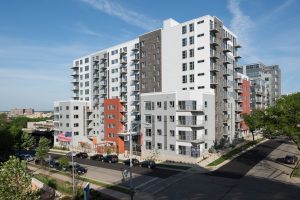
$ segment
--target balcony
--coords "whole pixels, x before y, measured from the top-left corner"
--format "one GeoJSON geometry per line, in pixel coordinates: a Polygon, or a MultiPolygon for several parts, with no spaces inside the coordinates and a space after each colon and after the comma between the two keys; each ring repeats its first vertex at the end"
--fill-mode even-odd
{"type": "Polygon", "coordinates": [[[124,58],[120,60],[120,63],[123,65],[127,64],[127,59],[124,59],[124,58]]]}
{"type": "Polygon", "coordinates": [[[234,58],[236,59],[240,59],[242,57],[239,55],[235,55],[234,58]]]}
{"type": "Polygon", "coordinates": [[[140,87],[138,86],[136,86],[133,88],[133,92],[139,92],[140,91],[140,87]]]}
{"type": "Polygon", "coordinates": [[[240,103],[243,102],[242,97],[240,96],[238,96],[235,100],[240,103]]]}
{"type": "Polygon", "coordinates": [[[121,77],[120,82],[123,83],[127,83],[127,77],[121,77]]]}
{"type": "Polygon", "coordinates": [[[242,65],[241,65],[237,63],[236,64],[234,67],[236,69],[242,69],[242,65]]]}
{"type": "Polygon", "coordinates": [[[231,40],[231,39],[228,33],[224,33],[223,36],[223,40],[226,41],[231,40]]]}
{"type": "Polygon", "coordinates": [[[93,68],[96,72],[97,71],[99,70],[99,66],[98,65],[94,65],[93,68]]]}
{"type": "Polygon", "coordinates": [[[95,79],[99,79],[99,74],[93,74],[93,78],[95,79]]]}
{"type": "Polygon", "coordinates": [[[135,71],[139,71],[140,69],[140,68],[139,64],[135,64],[134,68],[131,70],[135,71]]]}
{"type": "Polygon", "coordinates": [[[217,54],[215,50],[211,50],[210,53],[210,58],[213,59],[217,59],[217,57],[218,59],[217,54]]]}
{"type": "Polygon", "coordinates": [[[235,122],[236,121],[238,123],[242,122],[242,118],[238,115],[237,114],[235,122]]]}
{"type": "Polygon", "coordinates": [[[177,126],[184,127],[204,127],[205,123],[203,120],[177,120],[177,126]]]}
{"type": "Polygon", "coordinates": [[[215,37],[210,37],[210,44],[213,46],[217,46],[218,45],[217,41],[215,37]]]}
{"type": "Polygon", "coordinates": [[[135,54],[134,57],[133,59],[132,57],[132,61],[135,62],[139,61],[140,57],[139,54],[135,54]]]}
{"type": "Polygon", "coordinates": [[[135,75],[133,79],[131,80],[134,82],[139,82],[140,78],[139,75],[135,75]]]}
{"type": "Polygon", "coordinates": [[[229,119],[230,119],[228,115],[224,115],[223,123],[226,124],[227,124],[229,119]]]}
{"type": "Polygon", "coordinates": [[[213,33],[219,32],[219,31],[216,25],[214,24],[210,24],[210,32],[215,32],[213,33]]]}
{"type": "Polygon", "coordinates": [[[127,111],[127,107],[123,107],[120,112],[122,113],[126,113],[127,111]]]}
{"type": "Polygon", "coordinates": [[[71,90],[75,91],[79,90],[79,87],[77,86],[73,86],[73,89],[71,90]]]}
{"type": "Polygon", "coordinates": [[[176,110],[178,112],[203,112],[204,108],[203,106],[197,105],[199,106],[195,105],[177,105],[176,110]]]}
{"type": "Polygon", "coordinates": [[[127,117],[123,117],[120,121],[123,123],[127,123],[127,119],[128,121],[127,117]]]}
{"type": "Polygon", "coordinates": [[[95,96],[98,96],[99,94],[99,90],[95,90],[94,93],[95,96]]]}
{"type": "Polygon", "coordinates": [[[79,76],[79,71],[77,70],[75,71],[73,71],[72,76],[79,76]]]}
{"type": "Polygon", "coordinates": [[[73,94],[72,97],[75,98],[79,98],[79,94],[73,94]]]}
{"type": "Polygon", "coordinates": [[[210,71],[216,72],[219,71],[219,70],[216,64],[215,63],[211,63],[210,67],[210,71]]]}
{"type": "Polygon", "coordinates": [[[121,103],[123,103],[127,102],[127,97],[121,97],[120,100],[121,103]]]}
{"type": "Polygon", "coordinates": [[[132,49],[132,51],[139,51],[140,46],[139,46],[138,42],[137,45],[136,43],[132,49]]]}
{"type": "Polygon", "coordinates": [[[73,80],[72,78],[72,83],[76,83],[80,81],[79,80],[78,78],[74,78],[73,80]]]}
{"type": "Polygon", "coordinates": [[[228,52],[232,52],[232,47],[228,45],[224,45],[223,52],[227,53],[228,52]]]}
{"type": "Polygon", "coordinates": [[[223,83],[223,88],[229,88],[230,86],[229,82],[230,83],[228,80],[224,80],[223,83]]]}
{"type": "Polygon", "coordinates": [[[187,131],[185,132],[186,134],[177,135],[176,138],[177,141],[187,142],[191,142],[189,143],[193,142],[193,143],[197,141],[199,141],[199,143],[204,142],[205,138],[204,140],[204,137],[196,137],[196,135],[193,135],[191,131],[187,131]]]}
{"type": "Polygon", "coordinates": [[[226,100],[230,97],[229,96],[227,92],[224,92],[223,95],[223,99],[226,100]]]}
{"type": "Polygon", "coordinates": [[[126,93],[127,91],[127,87],[121,87],[121,93],[126,93]]]}
{"type": "Polygon", "coordinates": [[[236,106],[236,112],[240,113],[241,112],[243,111],[242,106],[236,106]]]}
{"type": "Polygon", "coordinates": [[[236,83],[234,89],[238,92],[242,92],[242,86],[236,83]]]}
{"type": "Polygon", "coordinates": [[[218,83],[218,81],[215,77],[211,76],[210,79],[210,84],[213,85],[217,85],[218,83]]]}
{"type": "Polygon", "coordinates": [[[232,63],[231,59],[226,56],[224,56],[223,59],[223,63],[226,64],[231,64],[232,63]]]}
{"type": "Polygon", "coordinates": [[[102,94],[107,94],[107,90],[105,89],[101,89],[100,92],[102,94]]]}
{"type": "Polygon", "coordinates": [[[127,53],[127,48],[123,49],[125,48],[121,49],[120,50],[120,54],[122,55],[126,55],[127,53]]]}
{"type": "Polygon", "coordinates": [[[133,110],[132,108],[132,112],[140,112],[140,110],[139,106],[136,106],[133,110]]]}
{"type": "Polygon", "coordinates": [[[121,75],[122,74],[126,74],[127,72],[127,67],[121,67],[120,70],[121,75]]]}
{"type": "Polygon", "coordinates": [[[233,47],[237,48],[241,48],[241,45],[239,44],[235,44],[235,46],[233,47]]]}
{"type": "Polygon", "coordinates": [[[102,86],[106,86],[107,85],[107,81],[100,81],[100,85],[102,86]]]}
{"type": "Polygon", "coordinates": [[[102,58],[101,59],[102,61],[106,61],[107,59],[107,54],[104,54],[102,58]]]}

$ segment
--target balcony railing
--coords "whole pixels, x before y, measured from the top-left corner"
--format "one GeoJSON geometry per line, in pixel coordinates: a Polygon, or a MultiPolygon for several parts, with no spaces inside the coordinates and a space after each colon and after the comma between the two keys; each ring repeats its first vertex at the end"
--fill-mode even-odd
{"type": "Polygon", "coordinates": [[[177,111],[203,111],[204,109],[204,107],[199,105],[177,105],[176,110],[177,111]]]}
{"type": "Polygon", "coordinates": [[[181,126],[194,127],[201,127],[205,125],[205,122],[202,120],[177,120],[177,126],[181,126]]]}

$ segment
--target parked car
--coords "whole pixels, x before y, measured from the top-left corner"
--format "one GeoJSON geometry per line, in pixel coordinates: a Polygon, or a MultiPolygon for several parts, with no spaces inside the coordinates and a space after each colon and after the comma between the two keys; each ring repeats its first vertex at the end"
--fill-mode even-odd
{"type": "Polygon", "coordinates": [[[77,158],[85,159],[88,158],[88,154],[85,152],[80,152],[75,155],[77,158]]]}
{"type": "Polygon", "coordinates": [[[96,154],[90,157],[91,160],[102,161],[104,157],[102,154],[96,154]]]}
{"type": "Polygon", "coordinates": [[[103,158],[102,162],[115,163],[119,162],[118,161],[118,156],[116,155],[107,155],[103,158]]]}
{"type": "MultiPolygon", "coordinates": [[[[134,158],[132,158],[132,165],[135,166],[139,165],[139,160],[138,160],[134,158]]],[[[125,165],[130,165],[130,159],[126,159],[128,160],[124,160],[123,163],[125,165]]]]}
{"type": "Polygon", "coordinates": [[[77,154],[77,152],[68,152],[66,155],[66,156],[71,157],[71,156],[75,157],[77,154]]]}
{"type": "Polygon", "coordinates": [[[48,162],[43,159],[36,159],[35,162],[36,165],[40,165],[47,166],[48,164],[48,162]]]}
{"type": "Polygon", "coordinates": [[[82,165],[76,164],[74,166],[74,170],[77,174],[81,175],[82,174],[87,173],[87,168],[80,166],[82,165]]]}
{"type": "Polygon", "coordinates": [[[155,161],[151,160],[146,160],[141,162],[140,163],[141,168],[142,167],[151,168],[152,169],[156,167],[155,161]]]}
{"type": "Polygon", "coordinates": [[[286,155],[284,159],[284,162],[287,164],[294,164],[298,161],[298,157],[294,155],[286,155]]]}
{"type": "Polygon", "coordinates": [[[58,161],[53,159],[49,161],[49,167],[52,168],[56,168],[57,169],[59,165],[58,161]]]}
{"type": "Polygon", "coordinates": [[[22,156],[21,154],[21,159],[26,161],[29,162],[34,160],[34,159],[31,155],[27,154],[23,154],[22,156]]]}

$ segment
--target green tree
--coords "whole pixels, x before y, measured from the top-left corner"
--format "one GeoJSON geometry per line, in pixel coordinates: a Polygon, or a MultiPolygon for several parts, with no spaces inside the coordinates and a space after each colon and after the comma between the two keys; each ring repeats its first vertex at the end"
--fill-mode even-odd
{"type": "Polygon", "coordinates": [[[23,133],[21,137],[21,143],[20,145],[21,149],[27,149],[27,150],[34,147],[35,145],[35,141],[34,137],[30,134],[26,133],[23,133]]]}
{"type": "Polygon", "coordinates": [[[67,157],[66,156],[62,156],[64,157],[60,157],[58,160],[58,164],[59,162],[60,166],[68,166],[69,165],[69,161],[67,157]]]}
{"type": "Polygon", "coordinates": [[[39,159],[41,159],[45,157],[49,151],[49,146],[50,142],[47,138],[43,137],[41,138],[40,139],[38,145],[38,147],[36,149],[36,157],[39,159]]]}
{"type": "Polygon", "coordinates": [[[249,116],[247,113],[245,113],[243,114],[243,118],[245,122],[248,127],[250,132],[252,134],[253,142],[255,138],[254,132],[259,129],[262,128],[263,123],[264,119],[264,112],[261,110],[253,110],[249,116]]]}
{"type": "Polygon", "coordinates": [[[35,200],[39,199],[37,194],[36,192],[32,190],[31,183],[31,178],[32,178],[31,174],[27,171],[26,166],[26,162],[24,161],[18,161],[20,160],[14,157],[10,157],[10,159],[2,165],[0,169],[0,195],[1,199],[6,200],[35,200]]]}
{"type": "Polygon", "coordinates": [[[291,95],[286,96],[279,99],[274,106],[268,108],[265,113],[263,129],[264,130],[264,134],[269,135],[285,135],[292,139],[300,151],[300,93],[296,93],[291,95]]]}

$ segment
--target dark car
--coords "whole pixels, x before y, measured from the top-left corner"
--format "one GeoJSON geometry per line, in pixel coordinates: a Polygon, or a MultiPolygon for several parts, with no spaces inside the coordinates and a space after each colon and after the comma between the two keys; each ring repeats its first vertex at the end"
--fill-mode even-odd
{"type": "Polygon", "coordinates": [[[116,155],[107,155],[103,158],[102,162],[115,163],[119,162],[118,161],[118,156],[116,155]]]}
{"type": "Polygon", "coordinates": [[[77,174],[81,175],[82,174],[87,173],[87,169],[83,167],[78,164],[75,164],[74,166],[74,170],[77,174]]]}
{"type": "MultiPolygon", "coordinates": [[[[138,160],[134,158],[132,158],[132,165],[135,166],[139,165],[139,160],[138,160]]],[[[124,163],[122,164],[126,165],[130,165],[130,159],[128,159],[122,162],[124,163]]]]}
{"type": "Polygon", "coordinates": [[[297,162],[298,158],[297,156],[293,155],[288,155],[284,158],[284,162],[287,164],[295,164],[297,162]]]}
{"type": "Polygon", "coordinates": [[[156,165],[154,161],[152,160],[147,160],[140,162],[140,164],[141,167],[151,168],[152,169],[156,167],[156,165]]]}
{"type": "Polygon", "coordinates": [[[81,152],[75,155],[77,156],[75,157],[79,158],[84,159],[88,158],[88,154],[85,152],[81,152]]]}
{"type": "Polygon", "coordinates": [[[43,159],[36,159],[35,162],[36,165],[40,165],[47,166],[48,164],[48,162],[43,159]]]}
{"type": "Polygon", "coordinates": [[[66,155],[66,156],[71,157],[75,157],[77,154],[77,152],[68,152],[66,155]]]}
{"type": "Polygon", "coordinates": [[[91,160],[102,161],[104,157],[102,154],[96,154],[90,157],[91,160]]]}
{"type": "Polygon", "coordinates": [[[53,159],[49,161],[49,166],[50,168],[54,168],[58,169],[59,168],[59,164],[57,160],[53,160],[53,159]]]}

